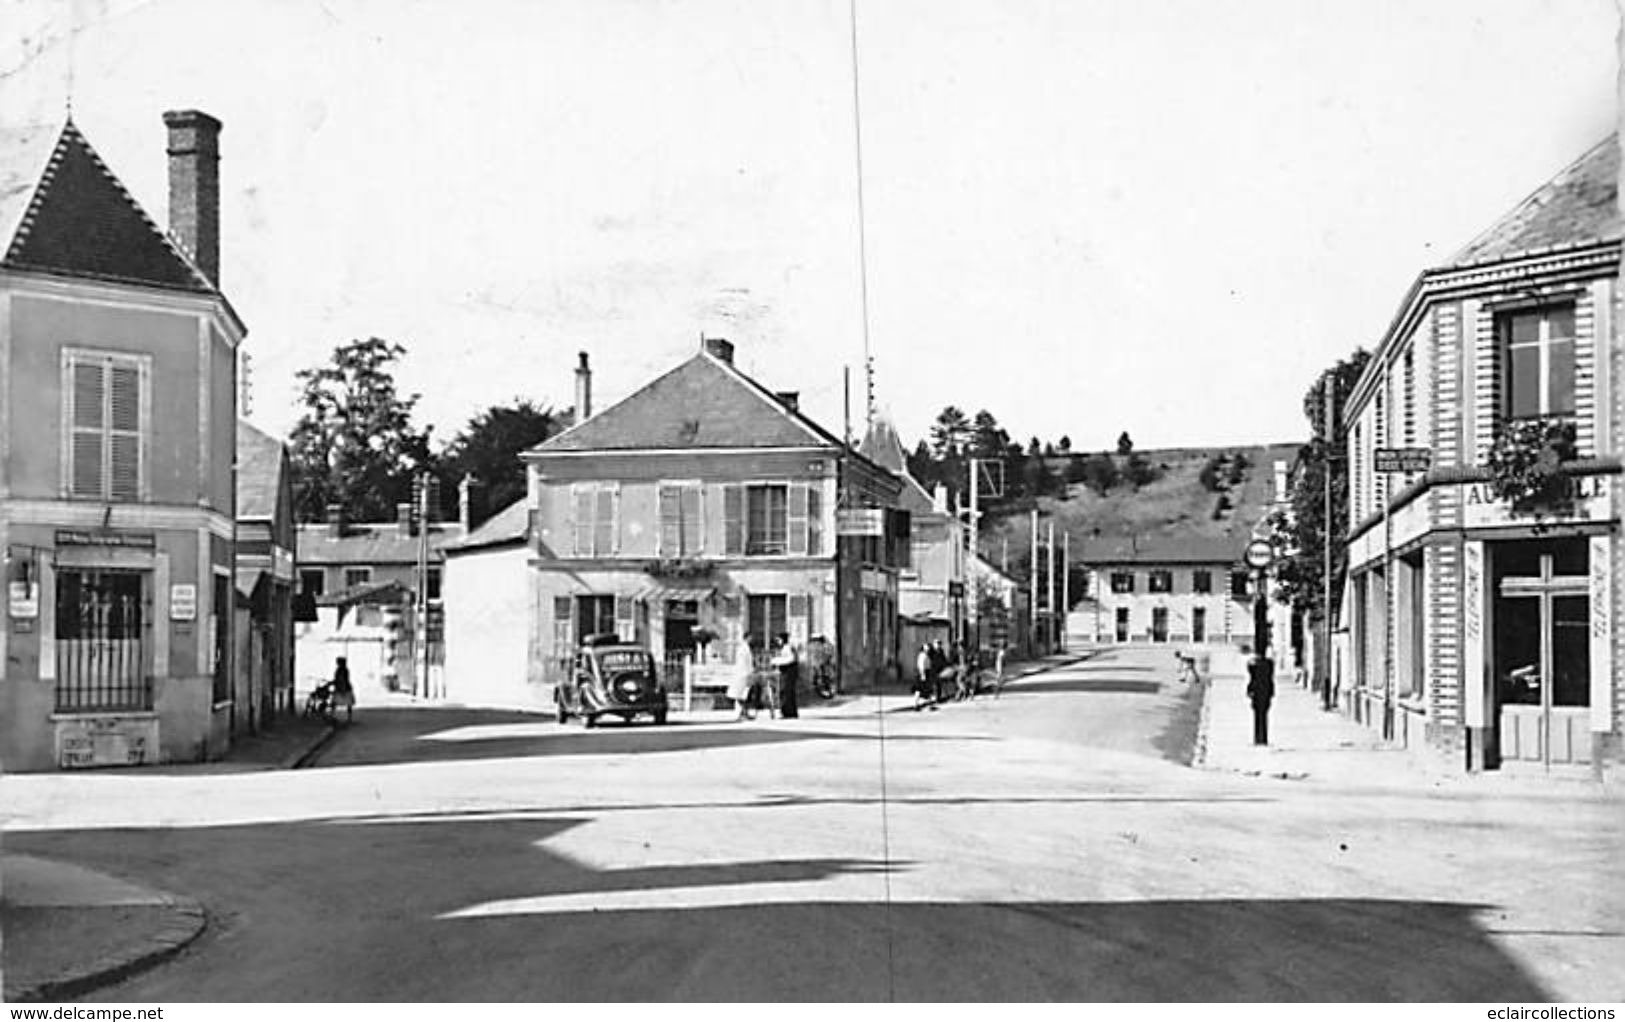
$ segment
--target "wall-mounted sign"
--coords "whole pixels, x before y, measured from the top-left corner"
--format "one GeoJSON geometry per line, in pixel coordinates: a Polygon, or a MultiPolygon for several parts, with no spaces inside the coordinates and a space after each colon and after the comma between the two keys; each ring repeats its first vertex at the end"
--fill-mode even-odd
{"type": "Polygon", "coordinates": [[[1373,449],[1373,470],[1378,473],[1392,473],[1425,472],[1431,467],[1432,450],[1427,448],[1392,448],[1381,447],[1373,449]]]}
{"type": "Polygon", "coordinates": [[[39,609],[38,583],[14,581],[9,583],[8,592],[9,616],[14,619],[34,619],[38,617],[39,609]]]}
{"type": "Polygon", "coordinates": [[[170,588],[170,617],[172,621],[195,621],[197,614],[197,588],[195,584],[183,583],[181,584],[172,584],[170,588]]]}
{"type": "Polygon", "coordinates": [[[271,549],[272,557],[272,574],[274,578],[284,581],[292,581],[294,577],[294,556],[291,550],[274,544],[271,549]]]}
{"type": "Polygon", "coordinates": [[[882,537],[885,532],[885,509],[845,509],[837,511],[837,535],[842,536],[867,536],[882,537]]]}
{"type": "Polygon", "coordinates": [[[110,532],[95,532],[80,530],[58,530],[55,534],[55,542],[57,546],[83,546],[122,547],[152,550],[156,548],[156,537],[154,533],[110,532]]]}

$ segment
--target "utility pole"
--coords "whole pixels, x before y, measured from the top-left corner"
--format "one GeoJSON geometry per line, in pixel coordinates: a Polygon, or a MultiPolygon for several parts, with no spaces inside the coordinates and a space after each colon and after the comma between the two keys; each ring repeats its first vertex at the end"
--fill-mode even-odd
{"type": "Polygon", "coordinates": [[[1070,598],[1069,575],[1070,555],[1069,551],[1070,543],[1070,531],[1063,531],[1063,542],[1061,564],[1061,576],[1062,598],[1061,604],[1062,622],[1060,630],[1060,645],[1064,652],[1068,630],[1067,620],[1070,613],[1070,598]]]}
{"type": "Polygon", "coordinates": [[[1323,398],[1323,426],[1324,440],[1323,481],[1324,485],[1322,646],[1320,659],[1323,710],[1335,709],[1332,682],[1332,616],[1333,594],[1332,566],[1333,562],[1332,539],[1332,476],[1336,428],[1335,400],[1336,396],[1336,379],[1334,373],[1328,372],[1325,378],[1323,398]]]}
{"type": "Polygon", "coordinates": [[[1031,615],[1030,630],[1035,646],[1037,641],[1039,617],[1038,586],[1038,512],[1035,508],[1031,513],[1031,552],[1029,568],[1029,588],[1031,615]]]}
{"type": "Polygon", "coordinates": [[[969,499],[968,534],[963,569],[960,573],[961,581],[963,587],[961,601],[967,620],[971,620],[974,607],[969,591],[968,584],[971,563],[976,551],[979,520],[979,483],[978,460],[973,457],[968,459],[970,476],[968,489],[969,499]]]}
{"type": "Polygon", "coordinates": [[[1046,546],[1047,594],[1046,598],[1049,614],[1048,635],[1051,653],[1058,645],[1056,619],[1057,612],[1056,599],[1054,524],[1053,516],[1048,523],[1046,546]]]}
{"type": "Polygon", "coordinates": [[[429,697],[428,642],[427,629],[428,607],[427,585],[428,575],[428,473],[420,473],[417,480],[417,500],[419,511],[419,531],[417,549],[416,619],[414,623],[414,688],[425,698],[429,697]]]}

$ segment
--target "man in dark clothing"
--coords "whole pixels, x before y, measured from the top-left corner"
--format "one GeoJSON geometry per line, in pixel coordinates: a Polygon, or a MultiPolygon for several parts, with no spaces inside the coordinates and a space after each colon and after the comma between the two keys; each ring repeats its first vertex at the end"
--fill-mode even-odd
{"type": "Polygon", "coordinates": [[[798,719],[797,689],[799,678],[799,665],[795,649],[788,634],[782,634],[778,641],[778,647],[772,662],[778,671],[779,693],[779,714],[782,719],[798,719]]]}
{"type": "Polygon", "coordinates": [[[1249,678],[1247,694],[1252,704],[1254,723],[1254,745],[1268,745],[1268,714],[1274,693],[1274,684],[1273,680],[1274,666],[1272,658],[1253,657],[1248,664],[1249,678]]]}
{"type": "Polygon", "coordinates": [[[935,641],[931,644],[929,654],[933,702],[939,703],[943,702],[944,692],[943,684],[949,664],[946,653],[940,641],[935,641]]]}

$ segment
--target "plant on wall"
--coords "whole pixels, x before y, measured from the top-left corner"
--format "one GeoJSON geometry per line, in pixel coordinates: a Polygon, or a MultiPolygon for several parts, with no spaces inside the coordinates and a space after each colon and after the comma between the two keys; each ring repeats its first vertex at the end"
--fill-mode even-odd
{"type": "Polygon", "coordinates": [[[1563,469],[1563,463],[1576,458],[1575,427],[1572,420],[1553,418],[1510,420],[1503,424],[1488,453],[1489,489],[1494,496],[1507,502],[1514,514],[1540,516],[1545,513],[1562,515],[1574,511],[1574,490],[1563,469]]]}

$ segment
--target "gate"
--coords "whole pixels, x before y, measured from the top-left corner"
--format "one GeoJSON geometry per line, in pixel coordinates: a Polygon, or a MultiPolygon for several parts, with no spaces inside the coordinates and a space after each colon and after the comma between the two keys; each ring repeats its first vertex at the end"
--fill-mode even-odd
{"type": "Polygon", "coordinates": [[[56,579],[56,710],[63,713],[145,710],[152,709],[152,686],[148,665],[148,630],[144,605],[145,573],[136,571],[106,570],[63,570],[56,579]]]}

